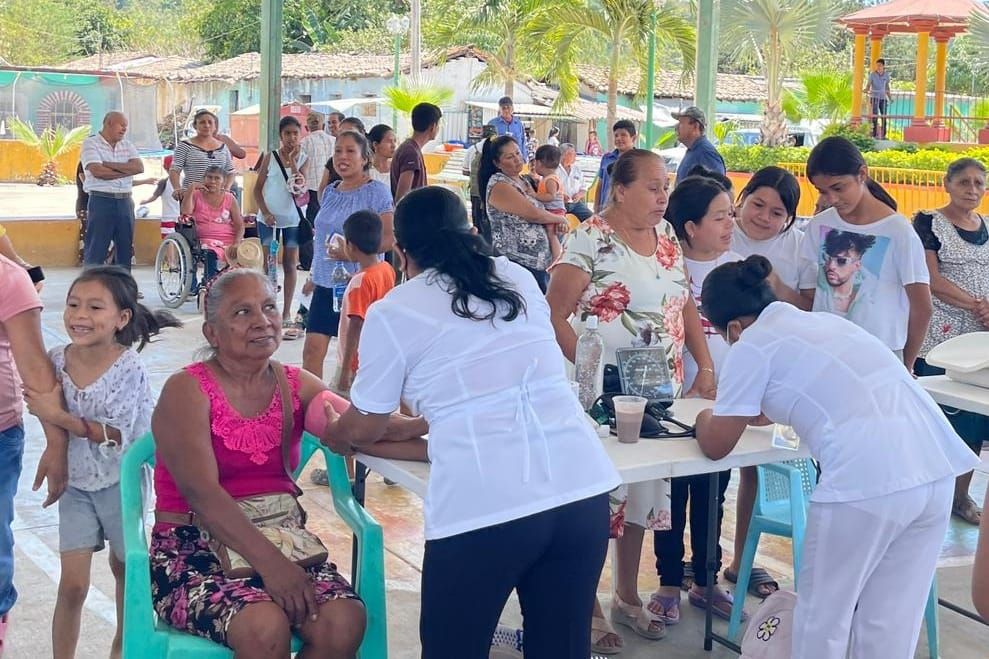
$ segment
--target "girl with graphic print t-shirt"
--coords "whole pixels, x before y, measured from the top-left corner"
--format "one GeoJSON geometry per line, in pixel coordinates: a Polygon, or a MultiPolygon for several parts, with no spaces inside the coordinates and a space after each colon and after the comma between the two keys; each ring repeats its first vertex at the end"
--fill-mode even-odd
{"type": "Polygon", "coordinates": [[[868,169],[858,149],[845,138],[831,137],[820,142],[812,151],[807,164],[808,177],[831,207],[813,218],[806,229],[801,254],[799,286],[803,294],[813,296],[813,310],[838,314],[867,330],[900,355],[911,371],[925,338],[932,311],[929,276],[922,244],[907,218],[896,212],[896,202],[868,176],[868,169]]]}

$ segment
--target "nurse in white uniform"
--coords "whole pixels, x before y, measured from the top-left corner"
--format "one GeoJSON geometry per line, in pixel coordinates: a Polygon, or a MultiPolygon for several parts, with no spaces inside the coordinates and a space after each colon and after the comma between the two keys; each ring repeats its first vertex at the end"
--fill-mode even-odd
{"type": "Polygon", "coordinates": [[[697,417],[697,437],[704,454],[718,460],[731,452],[748,424],[774,422],[792,426],[820,464],[822,476],[811,498],[794,623],[792,656],[802,659],[840,659],[849,651],[853,659],[908,659],[914,655],[926,599],[949,519],[954,477],[975,467],[979,462],[953,430],[941,411],[886,345],[861,328],[833,314],[806,312],[776,300],[766,280],[772,268],[763,256],[751,256],[745,261],[718,266],[705,280],[702,291],[704,314],[731,345],[720,375],[716,405],[697,417]]]}

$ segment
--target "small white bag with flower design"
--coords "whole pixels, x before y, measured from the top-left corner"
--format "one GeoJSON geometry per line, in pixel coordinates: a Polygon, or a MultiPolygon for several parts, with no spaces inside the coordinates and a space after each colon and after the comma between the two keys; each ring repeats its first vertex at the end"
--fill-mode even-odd
{"type": "Polygon", "coordinates": [[[792,654],[792,642],[794,611],[797,601],[797,596],[793,591],[778,590],[770,595],[759,607],[750,620],[741,644],[741,659],[790,659],[792,654]]]}

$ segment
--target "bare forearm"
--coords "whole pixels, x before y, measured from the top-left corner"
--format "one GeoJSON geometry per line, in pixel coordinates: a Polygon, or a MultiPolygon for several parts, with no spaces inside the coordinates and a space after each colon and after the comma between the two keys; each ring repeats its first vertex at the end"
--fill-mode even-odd
{"type": "Polygon", "coordinates": [[[143,162],[139,159],[122,162],[103,162],[103,166],[122,174],[126,176],[133,176],[144,172],[143,162]]]}
{"type": "Polygon", "coordinates": [[[932,276],[931,285],[931,292],[934,297],[947,304],[969,311],[974,311],[978,302],[977,298],[964,290],[953,282],[941,276],[932,276]]]}
{"type": "Polygon", "coordinates": [[[693,357],[699,369],[713,370],[713,361],[711,357],[698,311],[692,299],[689,299],[683,310],[683,315],[685,334],[685,343],[688,350],[693,357]]]}

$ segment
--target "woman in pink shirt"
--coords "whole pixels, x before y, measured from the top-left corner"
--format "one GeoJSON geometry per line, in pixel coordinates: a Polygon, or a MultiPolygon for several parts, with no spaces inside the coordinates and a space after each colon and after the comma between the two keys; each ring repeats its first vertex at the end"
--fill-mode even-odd
{"type": "Polygon", "coordinates": [[[207,282],[220,271],[220,264],[226,265],[228,251],[234,249],[244,238],[244,222],[234,195],[223,188],[225,174],[222,167],[215,165],[207,169],[202,183],[193,185],[191,194],[184,197],[181,208],[182,214],[193,218],[199,242],[202,247],[208,249],[205,278],[207,282]]]}
{"type": "MultiPolygon", "coordinates": [[[[281,342],[281,316],[271,285],[261,272],[231,268],[214,279],[206,292],[204,333],[211,357],[173,374],[164,386],[151,422],[157,446],[155,477],[156,519],[150,550],[153,606],[161,619],[176,628],[230,646],[238,659],[287,658],[293,630],[304,640],[304,657],[354,657],[364,632],[365,612],[355,593],[331,562],[305,569],[291,561],[250,522],[236,500],[269,493],[296,494],[296,486],[286,472],[282,457],[282,372],[293,419],[288,467],[298,466],[304,419],[308,430],[322,435],[327,404],[343,410],[350,404],[326,391],[322,382],[308,372],[270,360],[281,342]],[[209,529],[211,537],[245,558],[259,576],[246,579],[226,578],[200,527],[209,529]]],[[[423,460],[425,425],[421,419],[394,415],[390,428],[392,439],[380,455],[423,460]]]]}

